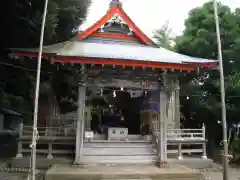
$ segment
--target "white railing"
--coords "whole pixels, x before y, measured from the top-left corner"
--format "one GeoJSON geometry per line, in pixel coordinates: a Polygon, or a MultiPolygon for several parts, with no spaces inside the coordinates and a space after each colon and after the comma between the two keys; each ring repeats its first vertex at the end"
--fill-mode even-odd
{"type": "MultiPolygon", "coordinates": [[[[205,131],[205,125],[203,124],[202,128],[196,129],[166,129],[167,136],[167,140],[206,140],[205,131]]],[[[156,134],[157,133],[159,136],[160,130],[158,126],[158,121],[153,121],[152,124],[152,126],[156,134]]]]}
{"type": "MultiPolygon", "coordinates": [[[[59,150],[58,148],[54,149],[53,147],[55,147],[52,145],[73,145],[71,144],[75,142],[76,131],[76,127],[68,126],[70,127],[38,127],[38,134],[40,138],[38,141],[38,144],[47,144],[48,148],[41,149],[37,149],[37,152],[43,154],[47,154],[47,159],[51,159],[53,158],[53,154],[62,154],[62,155],[71,153],[71,147],[70,150],[59,150]]],[[[20,123],[19,130],[18,150],[16,158],[21,158],[23,157],[23,153],[29,153],[31,152],[29,146],[26,149],[24,145],[28,145],[31,143],[33,130],[32,126],[26,126],[25,127],[23,123],[20,123]]]]}
{"type": "MultiPolygon", "coordinates": [[[[178,159],[183,159],[182,153],[183,154],[202,154],[202,158],[207,159],[206,150],[206,144],[207,140],[206,139],[206,135],[205,126],[203,125],[201,129],[166,129],[167,143],[167,151],[168,155],[173,154],[178,154],[178,159]]],[[[159,141],[161,140],[159,127],[158,126],[157,122],[153,122],[153,127],[154,143],[156,144],[157,152],[160,153],[158,150],[160,149],[159,146],[159,141]]]]}
{"type": "MultiPolygon", "coordinates": [[[[203,158],[207,158],[206,151],[206,146],[205,125],[200,129],[166,129],[167,139],[167,154],[178,154],[178,160],[183,158],[182,154],[186,154],[201,153],[203,158]]],[[[48,144],[48,148],[43,150],[39,149],[37,152],[47,154],[49,159],[53,158],[53,154],[65,154],[69,153],[69,150],[65,150],[53,149],[53,145],[60,144],[65,144],[63,145],[74,143],[75,139],[76,131],[76,127],[38,127],[38,133],[40,137],[38,143],[48,144]]],[[[32,133],[32,126],[24,126],[22,122],[20,125],[19,131],[18,152],[17,157],[22,157],[24,152],[30,152],[30,149],[23,149],[23,144],[27,144],[31,143],[32,133]]],[[[161,139],[159,130],[154,128],[158,127],[153,124],[154,134],[154,142],[156,145],[157,150],[159,150],[159,143],[161,139]]]]}
{"type": "Polygon", "coordinates": [[[201,129],[167,129],[167,140],[205,140],[205,127],[201,129]]]}
{"type": "MultiPolygon", "coordinates": [[[[43,136],[47,137],[48,136],[75,136],[76,131],[75,127],[68,126],[70,127],[38,127],[38,134],[39,136],[43,136]]],[[[22,135],[23,136],[28,136],[32,135],[33,130],[32,127],[33,126],[23,126],[22,135]]]]}

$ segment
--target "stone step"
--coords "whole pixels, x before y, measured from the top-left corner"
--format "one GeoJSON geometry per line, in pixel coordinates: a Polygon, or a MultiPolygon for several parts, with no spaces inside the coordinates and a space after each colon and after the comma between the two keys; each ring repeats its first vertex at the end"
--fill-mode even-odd
{"type": "Polygon", "coordinates": [[[151,141],[136,141],[97,141],[84,143],[84,147],[83,152],[84,156],[82,161],[88,164],[150,164],[156,162],[157,157],[156,154],[155,148],[153,148],[153,145],[151,141]]]}
{"type": "Polygon", "coordinates": [[[143,142],[136,141],[132,142],[133,141],[129,142],[125,142],[121,141],[117,142],[116,141],[112,142],[101,142],[103,141],[99,142],[95,142],[95,141],[93,142],[84,142],[84,148],[139,148],[148,147],[152,148],[155,146],[152,143],[152,142],[141,141],[143,142]]]}
{"type": "Polygon", "coordinates": [[[139,179],[154,180],[200,180],[202,176],[199,172],[190,170],[192,169],[184,167],[164,168],[160,169],[153,165],[129,165],[107,166],[103,166],[99,165],[93,166],[89,166],[82,168],[71,166],[56,165],[49,169],[46,173],[45,180],[63,180],[67,179],[76,180],[86,180],[90,179],[101,180],[109,179],[116,180],[135,180],[139,179]]]}
{"type": "MultiPolygon", "coordinates": [[[[129,134],[128,136],[128,140],[131,140],[129,141],[134,140],[132,141],[137,140],[144,140],[144,136],[140,135],[129,134]]],[[[103,140],[107,138],[107,136],[103,134],[94,134],[94,140],[103,140]]]]}
{"type": "Polygon", "coordinates": [[[150,154],[148,155],[116,155],[100,156],[96,156],[90,155],[88,156],[86,155],[82,157],[82,161],[87,164],[147,164],[156,162],[157,158],[158,157],[154,154],[150,154]]]}
{"type": "Polygon", "coordinates": [[[156,154],[156,152],[152,147],[148,147],[134,148],[134,149],[129,147],[123,148],[114,147],[110,148],[84,148],[83,150],[83,154],[86,155],[103,155],[101,156],[108,155],[129,155],[127,156],[134,155],[143,155],[156,154]]]}

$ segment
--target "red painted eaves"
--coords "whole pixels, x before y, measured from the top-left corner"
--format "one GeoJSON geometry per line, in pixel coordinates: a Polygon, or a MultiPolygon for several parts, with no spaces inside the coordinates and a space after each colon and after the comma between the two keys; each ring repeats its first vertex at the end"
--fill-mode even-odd
{"type": "Polygon", "coordinates": [[[109,11],[99,20],[92,26],[87,29],[83,32],[79,34],[77,34],[77,37],[82,39],[87,37],[97,30],[114,16],[117,12],[118,10],[119,12],[119,8],[117,7],[114,8],[109,11]]]}
{"type": "Polygon", "coordinates": [[[116,14],[118,14],[127,24],[135,33],[138,38],[145,44],[147,45],[151,45],[158,46],[148,37],[139,29],[125,12],[120,6],[116,6],[116,7],[107,12],[103,17],[92,26],[87,29],[83,32],[77,35],[76,37],[82,39],[86,38],[103,26],[106,23],[116,14]]]}
{"type": "Polygon", "coordinates": [[[139,29],[127,14],[121,7],[119,7],[119,11],[118,13],[119,15],[127,24],[135,33],[140,39],[148,45],[153,45],[157,46],[152,40],[139,29]]]}
{"type": "MultiPolygon", "coordinates": [[[[142,61],[130,60],[116,59],[96,58],[73,57],[69,57],[59,56],[52,54],[43,54],[42,58],[47,59],[45,60],[51,61],[51,57],[54,56],[54,62],[69,63],[77,63],[82,64],[80,63],[89,64],[97,64],[114,65],[127,66],[146,67],[157,68],[172,69],[185,70],[192,71],[196,71],[198,65],[199,67],[209,69],[216,68],[217,64],[217,62],[203,63],[186,63],[182,64],[162,63],[158,62],[142,61]]],[[[17,56],[36,57],[37,57],[38,53],[36,52],[15,52],[13,53],[17,56]]]]}

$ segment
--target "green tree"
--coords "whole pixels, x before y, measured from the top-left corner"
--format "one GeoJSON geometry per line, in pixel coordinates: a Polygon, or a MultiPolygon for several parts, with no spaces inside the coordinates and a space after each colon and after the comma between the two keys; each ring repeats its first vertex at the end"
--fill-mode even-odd
{"type": "Polygon", "coordinates": [[[162,27],[154,32],[154,36],[153,37],[156,41],[159,46],[167,49],[172,49],[173,47],[173,39],[171,34],[173,29],[169,28],[169,22],[166,22],[162,27]]]}
{"type": "MultiPolygon", "coordinates": [[[[35,81],[36,60],[34,60],[27,58],[15,60],[11,59],[4,50],[5,48],[14,47],[20,48],[29,47],[38,47],[39,43],[40,32],[42,17],[44,6],[44,1],[22,0],[24,1],[13,0],[1,3],[1,8],[2,12],[6,12],[5,16],[1,16],[2,27],[0,53],[0,68],[1,72],[0,85],[0,107],[4,107],[13,108],[23,112],[28,103],[30,111],[32,108],[33,96],[35,81]]],[[[44,45],[51,44],[67,40],[73,36],[77,31],[79,26],[83,21],[85,19],[90,0],[49,0],[48,11],[45,30],[44,45]]],[[[52,66],[43,62],[42,75],[43,81],[49,81],[51,76],[55,72],[56,66],[52,66]]]]}
{"type": "MultiPolygon", "coordinates": [[[[181,88],[182,88],[181,95],[182,111],[188,124],[192,125],[199,124],[204,122],[207,126],[210,140],[215,140],[220,133],[221,127],[218,123],[221,119],[221,109],[220,92],[219,73],[218,69],[206,72],[201,72],[199,76],[194,78],[194,80],[183,78],[181,88]],[[212,131],[213,128],[216,131],[212,131]]],[[[227,121],[229,126],[239,120],[240,113],[239,112],[239,103],[240,91],[239,86],[240,78],[239,74],[240,66],[240,62],[238,54],[239,49],[240,33],[239,9],[236,9],[233,13],[229,7],[219,3],[218,5],[219,11],[220,25],[223,53],[223,58],[226,88],[227,121]]],[[[190,11],[187,19],[185,22],[185,29],[182,36],[176,37],[176,50],[180,53],[197,57],[215,59],[219,58],[218,57],[216,35],[214,15],[213,6],[212,2],[208,2],[201,7],[196,8],[190,11]]]]}
{"type": "MultiPolygon", "coordinates": [[[[8,35],[10,39],[4,38],[2,43],[6,47],[37,47],[39,43],[39,39],[40,33],[42,16],[44,7],[44,1],[23,0],[25,1],[12,0],[2,4],[1,8],[7,9],[9,14],[2,18],[4,23],[2,27],[4,27],[4,32],[8,35]]],[[[46,20],[45,36],[44,38],[45,44],[50,44],[61,41],[68,40],[74,34],[81,23],[82,23],[86,16],[87,9],[90,3],[90,0],[49,0],[47,19],[46,20]]]]}

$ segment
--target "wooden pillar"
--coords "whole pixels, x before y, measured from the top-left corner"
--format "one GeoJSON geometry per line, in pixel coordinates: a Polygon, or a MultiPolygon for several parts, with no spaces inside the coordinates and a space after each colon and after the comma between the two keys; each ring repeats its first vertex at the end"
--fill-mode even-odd
{"type": "Polygon", "coordinates": [[[159,132],[160,136],[159,141],[161,141],[157,144],[159,145],[158,149],[159,148],[158,160],[157,165],[159,167],[165,167],[167,163],[167,136],[166,132],[167,128],[166,126],[167,124],[166,120],[167,122],[167,94],[164,89],[163,86],[160,91],[160,100],[159,113],[160,134],[159,132]]]}
{"type": "MultiPolygon", "coordinates": [[[[170,92],[170,96],[167,100],[168,105],[167,114],[167,128],[172,129],[174,129],[176,125],[175,119],[176,105],[176,95],[175,88],[170,89],[168,90],[172,92],[170,92]]],[[[172,81],[173,85],[172,86],[174,87],[174,80],[173,83],[172,81]]]]}
{"type": "MultiPolygon", "coordinates": [[[[53,159],[53,152],[52,154],[53,148],[53,143],[51,140],[48,144],[48,154],[47,159],[53,159]]],[[[53,136],[53,130],[52,126],[50,126],[46,129],[48,129],[48,134],[46,134],[52,138],[53,136]]],[[[52,120],[52,119],[48,122],[50,123],[52,120]]]]}
{"type": "MultiPolygon", "coordinates": [[[[206,142],[205,142],[202,144],[203,148],[203,152],[202,159],[208,159],[207,155],[206,142]]],[[[202,127],[203,139],[206,140],[206,129],[204,123],[202,127]]]]}
{"type": "Polygon", "coordinates": [[[22,158],[23,157],[22,150],[22,145],[21,138],[23,135],[23,129],[24,125],[21,119],[19,126],[19,134],[18,147],[18,151],[16,157],[17,158],[22,158]]]}
{"type": "Polygon", "coordinates": [[[180,89],[179,82],[177,79],[175,86],[176,84],[175,91],[175,127],[176,129],[180,129],[181,124],[180,120],[181,116],[180,107],[180,89]]]}
{"type": "Polygon", "coordinates": [[[84,135],[84,131],[85,113],[85,106],[86,92],[86,88],[84,84],[79,84],[78,97],[78,101],[77,118],[77,123],[76,138],[76,142],[75,159],[75,164],[82,164],[81,159],[83,155],[83,151],[84,135]]]}
{"type": "Polygon", "coordinates": [[[85,130],[91,131],[91,125],[92,115],[91,117],[92,110],[92,106],[89,105],[85,107],[85,130]]]}

